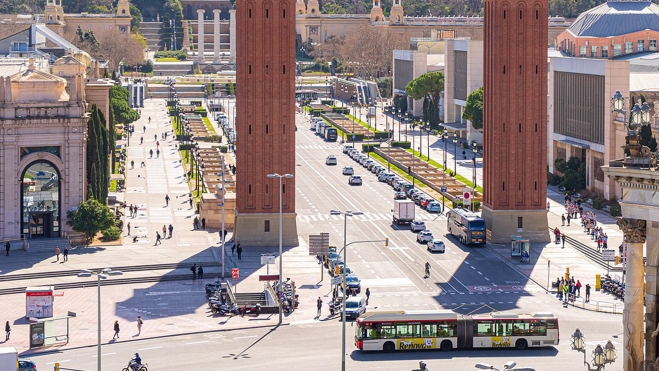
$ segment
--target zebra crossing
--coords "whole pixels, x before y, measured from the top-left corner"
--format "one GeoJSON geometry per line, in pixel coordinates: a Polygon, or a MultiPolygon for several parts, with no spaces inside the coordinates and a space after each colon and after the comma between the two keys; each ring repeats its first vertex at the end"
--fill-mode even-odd
{"type": "MultiPolygon", "coordinates": [[[[392,213],[384,213],[366,212],[360,215],[354,215],[350,218],[353,220],[366,222],[371,221],[383,221],[381,220],[392,221],[392,213]]],[[[344,218],[340,215],[320,214],[307,214],[305,215],[299,214],[297,219],[310,222],[327,221],[331,220],[340,221],[344,218]]],[[[431,214],[424,212],[417,212],[415,220],[430,221],[442,219],[446,219],[443,215],[437,214],[431,214]]]]}
{"type": "Polygon", "coordinates": [[[299,145],[295,145],[296,149],[335,149],[340,147],[340,145],[336,144],[297,144],[299,145]]]}

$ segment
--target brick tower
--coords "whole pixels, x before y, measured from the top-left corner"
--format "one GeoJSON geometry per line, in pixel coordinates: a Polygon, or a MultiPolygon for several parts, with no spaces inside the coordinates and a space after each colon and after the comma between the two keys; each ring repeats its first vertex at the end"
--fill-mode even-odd
{"type": "MultiPolygon", "coordinates": [[[[236,190],[236,215],[234,236],[243,246],[277,246],[279,235],[279,198],[280,194],[279,179],[267,178],[268,174],[295,174],[295,0],[242,0],[236,2],[237,27],[236,64],[236,165],[237,169],[236,190]]],[[[295,178],[283,178],[282,182],[283,244],[289,246],[298,246],[295,207],[295,178]]]]}
{"type": "Polygon", "coordinates": [[[512,236],[521,236],[535,242],[549,241],[546,201],[547,129],[547,57],[548,7],[547,0],[521,0],[514,2],[498,0],[484,0],[484,144],[483,217],[486,221],[488,230],[488,243],[509,243],[512,236]]]}

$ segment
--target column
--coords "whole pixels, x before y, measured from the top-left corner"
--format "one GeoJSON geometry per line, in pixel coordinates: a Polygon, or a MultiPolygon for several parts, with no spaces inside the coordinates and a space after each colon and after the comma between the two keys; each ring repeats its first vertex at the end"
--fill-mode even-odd
{"type": "Polygon", "coordinates": [[[626,279],[623,318],[624,331],[623,340],[623,370],[628,371],[640,371],[643,360],[644,349],[643,345],[644,335],[644,306],[643,302],[644,292],[644,276],[643,247],[646,237],[646,220],[626,218],[619,218],[617,224],[624,234],[624,240],[627,244],[627,256],[626,279]]]}
{"type": "Polygon", "coordinates": [[[213,63],[219,63],[220,55],[220,17],[221,9],[213,9],[214,17],[214,56],[213,63]]]}
{"type": "Polygon", "coordinates": [[[233,9],[229,11],[230,15],[230,56],[229,63],[235,63],[236,61],[236,11],[233,9]]]}
{"type": "Polygon", "coordinates": [[[205,9],[197,9],[198,17],[198,43],[197,47],[198,53],[198,64],[201,65],[204,60],[204,17],[205,9]]]}

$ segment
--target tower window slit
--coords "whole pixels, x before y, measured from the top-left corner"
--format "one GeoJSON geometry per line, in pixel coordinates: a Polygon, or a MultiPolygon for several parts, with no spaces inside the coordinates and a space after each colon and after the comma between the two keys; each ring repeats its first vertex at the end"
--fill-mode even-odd
{"type": "Polygon", "coordinates": [[[251,134],[252,132],[252,128],[250,124],[248,127],[248,134],[251,134]]]}
{"type": "Polygon", "coordinates": [[[268,126],[266,123],[265,128],[265,133],[268,134],[268,126]]]}

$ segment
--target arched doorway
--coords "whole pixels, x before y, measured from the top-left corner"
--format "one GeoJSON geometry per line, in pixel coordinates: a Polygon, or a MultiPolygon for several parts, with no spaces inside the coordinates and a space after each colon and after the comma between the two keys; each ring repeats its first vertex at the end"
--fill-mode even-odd
{"type": "Polygon", "coordinates": [[[28,238],[39,237],[60,237],[61,210],[60,175],[57,169],[52,163],[42,160],[34,162],[27,166],[21,177],[21,201],[22,209],[21,214],[22,228],[21,232],[28,238]]]}

